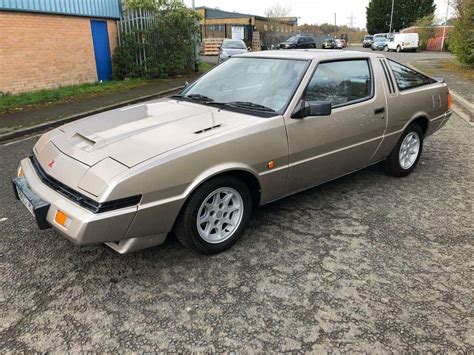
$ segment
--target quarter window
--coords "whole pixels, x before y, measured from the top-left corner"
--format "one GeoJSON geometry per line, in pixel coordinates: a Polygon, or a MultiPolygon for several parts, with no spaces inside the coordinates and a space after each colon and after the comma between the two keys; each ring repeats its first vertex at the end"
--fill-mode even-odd
{"type": "Polygon", "coordinates": [[[432,83],[432,80],[428,77],[396,62],[389,60],[389,63],[395,77],[396,82],[398,87],[400,91],[432,83]]]}
{"type": "Polygon", "coordinates": [[[319,64],[304,94],[304,99],[308,101],[326,101],[331,102],[333,107],[349,104],[371,98],[373,90],[371,73],[368,61],[364,59],[362,60],[352,60],[331,62],[327,62],[319,64]]]}

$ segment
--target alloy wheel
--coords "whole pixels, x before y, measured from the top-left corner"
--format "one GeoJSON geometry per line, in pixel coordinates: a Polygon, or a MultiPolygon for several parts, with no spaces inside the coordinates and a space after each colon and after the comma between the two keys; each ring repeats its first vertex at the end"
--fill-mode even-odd
{"type": "Polygon", "coordinates": [[[406,170],[410,168],[414,164],[418,157],[420,149],[420,140],[419,135],[415,132],[409,132],[405,137],[400,147],[399,154],[399,162],[401,167],[406,170]]]}
{"type": "Polygon", "coordinates": [[[212,192],[205,198],[198,211],[197,218],[197,229],[200,236],[204,241],[213,244],[222,243],[231,237],[238,228],[242,220],[244,209],[244,205],[242,197],[238,191],[229,187],[222,187],[212,192]]]}

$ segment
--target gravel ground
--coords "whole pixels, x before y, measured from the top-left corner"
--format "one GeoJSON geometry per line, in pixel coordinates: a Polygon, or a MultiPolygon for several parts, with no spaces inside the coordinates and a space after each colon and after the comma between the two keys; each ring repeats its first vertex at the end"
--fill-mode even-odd
{"type": "Polygon", "coordinates": [[[170,239],[165,245],[126,255],[118,255],[103,245],[76,247],[51,230],[39,232],[28,213],[13,197],[9,180],[21,158],[29,154],[36,138],[0,147],[0,159],[2,163],[0,193],[0,266],[0,352],[39,351],[191,351],[306,351],[427,352],[474,352],[473,269],[474,242],[473,213],[474,189],[474,130],[454,114],[445,128],[427,140],[420,164],[411,176],[401,179],[386,176],[380,164],[259,209],[240,242],[227,252],[211,257],[196,255],[170,239]]]}

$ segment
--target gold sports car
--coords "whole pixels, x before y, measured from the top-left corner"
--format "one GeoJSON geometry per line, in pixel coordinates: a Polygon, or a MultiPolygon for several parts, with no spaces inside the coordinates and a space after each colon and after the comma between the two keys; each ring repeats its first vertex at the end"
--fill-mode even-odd
{"type": "Polygon", "coordinates": [[[172,232],[183,245],[196,251],[209,254],[223,251],[235,243],[245,228],[254,208],[382,161],[390,174],[403,178],[415,168],[421,156],[424,139],[443,126],[451,116],[449,91],[443,80],[436,80],[377,54],[346,51],[290,50],[247,53],[234,56],[206,74],[167,101],[135,105],[99,114],[62,126],[43,135],[35,145],[31,156],[22,160],[13,183],[15,195],[33,215],[40,229],[54,228],[75,244],[105,243],[121,254],[160,244],[172,232]]]}

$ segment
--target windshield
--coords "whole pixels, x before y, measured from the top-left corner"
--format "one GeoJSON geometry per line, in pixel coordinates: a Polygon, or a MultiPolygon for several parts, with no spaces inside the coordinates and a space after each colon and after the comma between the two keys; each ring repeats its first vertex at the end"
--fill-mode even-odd
{"type": "Polygon", "coordinates": [[[293,36],[291,37],[286,41],[289,42],[296,42],[298,41],[298,37],[297,36],[293,36]]]}
{"type": "Polygon", "coordinates": [[[262,110],[280,112],[285,109],[305,72],[309,61],[282,59],[256,58],[250,57],[234,57],[221,64],[205,75],[182,93],[186,97],[205,103],[220,104],[225,108],[225,104],[251,110],[262,110]]]}
{"type": "Polygon", "coordinates": [[[240,40],[227,40],[223,42],[222,48],[241,49],[246,49],[246,46],[244,42],[240,40]]]}
{"type": "Polygon", "coordinates": [[[364,39],[367,40],[372,40],[373,38],[373,36],[365,36],[364,39]]]}
{"type": "Polygon", "coordinates": [[[373,40],[376,42],[385,42],[388,40],[384,37],[378,37],[373,40]]]}

